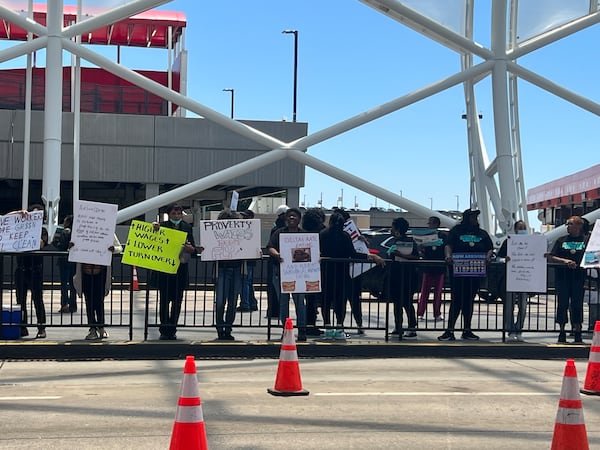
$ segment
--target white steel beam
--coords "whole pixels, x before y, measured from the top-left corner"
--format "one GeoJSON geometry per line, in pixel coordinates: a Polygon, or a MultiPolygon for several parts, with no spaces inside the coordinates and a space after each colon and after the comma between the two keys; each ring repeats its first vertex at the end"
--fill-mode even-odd
{"type": "Polygon", "coordinates": [[[485,60],[493,58],[493,54],[488,49],[461,35],[433,20],[404,5],[400,1],[394,0],[361,0],[361,2],[370,5],[403,24],[451,49],[460,53],[469,52],[478,56],[485,60]]]}
{"type": "Polygon", "coordinates": [[[507,64],[508,70],[525,80],[545,90],[596,115],[600,115],[600,104],[563,87],[529,70],[518,64],[509,61],[507,64]]]}
{"type": "Polygon", "coordinates": [[[362,191],[402,208],[409,210],[423,217],[434,216],[439,217],[443,227],[451,227],[456,224],[455,220],[436,211],[409,200],[405,197],[399,195],[382,188],[376,184],[368,182],[364,178],[354,175],[339,168],[323,161],[306,153],[294,151],[289,151],[289,156],[293,159],[331,177],[339,180],[362,191]]]}
{"type": "Polygon", "coordinates": [[[148,211],[193,195],[213,187],[250,172],[258,170],[268,165],[283,159],[289,155],[290,151],[281,149],[275,149],[262,154],[255,157],[202,178],[154,197],[118,211],[117,216],[117,223],[121,223],[143,214],[148,211]]]}
{"type": "Polygon", "coordinates": [[[458,73],[391,101],[370,109],[364,112],[324,129],[294,141],[289,146],[295,149],[306,148],[324,141],[396,111],[402,108],[417,102],[481,74],[490,71],[494,63],[493,61],[486,61],[464,71],[458,73]]]}
{"type": "Polygon", "coordinates": [[[58,222],[60,195],[60,188],[62,129],[62,41],[61,32],[63,20],[63,0],[49,0],[47,7],[48,41],[46,49],[45,105],[44,122],[43,167],[42,199],[45,203],[48,223],[47,222],[49,236],[53,236],[58,222]]]}
{"type": "Polygon", "coordinates": [[[287,144],[269,135],[219,113],[158,83],[120,65],[88,49],[82,45],[78,45],[67,39],[63,39],[63,47],[73,53],[140,87],[175,104],[183,107],[244,137],[269,148],[287,148],[287,144]]]}
{"type": "Polygon", "coordinates": [[[47,34],[47,28],[40,24],[36,22],[31,18],[22,15],[12,9],[7,7],[0,1],[0,16],[7,21],[20,27],[27,31],[31,32],[35,35],[42,36],[47,34]]]}
{"type": "Polygon", "coordinates": [[[47,36],[41,36],[41,37],[16,45],[12,46],[0,51],[0,63],[2,63],[22,56],[34,52],[47,46],[48,38],[47,36]]]}

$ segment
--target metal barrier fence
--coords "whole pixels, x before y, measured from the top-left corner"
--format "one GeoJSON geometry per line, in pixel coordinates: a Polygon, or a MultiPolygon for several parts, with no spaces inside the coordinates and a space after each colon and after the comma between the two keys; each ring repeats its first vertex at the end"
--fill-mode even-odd
{"type": "MultiPolygon", "coordinates": [[[[379,335],[387,341],[394,322],[395,305],[390,299],[390,290],[403,285],[410,294],[412,303],[416,310],[423,272],[434,268],[447,269],[443,263],[431,261],[388,262],[384,269],[374,268],[354,279],[346,276],[344,283],[339,283],[339,271],[349,271],[348,260],[323,259],[322,280],[325,291],[319,295],[311,294],[307,300],[310,308],[318,305],[320,313],[315,324],[317,329],[336,325],[334,298],[343,299],[344,329],[359,334],[368,331],[370,336],[379,335]]],[[[24,286],[17,259],[24,255],[6,253],[0,256],[0,293],[3,311],[0,338],[7,338],[7,331],[18,325],[15,319],[19,301],[28,320],[22,326],[35,327],[42,318],[45,328],[79,330],[89,327],[84,299],[78,297],[76,310],[61,313],[61,281],[59,263],[66,253],[54,251],[41,251],[26,254],[39,260],[39,277],[28,274],[24,286]],[[46,318],[40,317],[40,303],[34,298],[38,282],[41,287],[41,301],[46,318]],[[26,301],[17,298],[17,292],[24,287],[28,289],[26,301]]],[[[159,289],[152,283],[152,272],[139,268],[135,269],[136,281],[134,287],[134,268],[121,264],[121,256],[115,255],[113,259],[110,293],[104,298],[105,327],[122,330],[129,340],[133,339],[134,331],[143,332],[143,340],[157,339],[157,332],[161,325],[159,289]]],[[[192,258],[189,264],[189,284],[184,291],[177,327],[182,333],[193,330],[215,330],[207,339],[216,339],[215,297],[216,264],[192,258]]],[[[277,311],[271,314],[267,293],[272,275],[267,257],[255,262],[253,284],[257,307],[236,312],[233,327],[234,332],[241,329],[254,331],[268,340],[273,336],[278,339],[282,330],[277,311]]],[[[483,279],[474,303],[472,330],[505,333],[504,316],[504,264],[495,262],[489,266],[487,278],[483,279]]],[[[553,283],[554,265],[548,264],[548,290],[544,293],[527,294],[527,309],[522,332],[552,332],[558,330],[555,320],[556,302],[553,283]]],[[[596,319],[600,317],[600,304],[598,300],[598,279],[590,276],[587,282],[586,295],[592,299],[585,307],[584,329],[592,329],[596,319]]],[[[434,320],[430,295],[427,308],[416,328],[409,327],[406,315],[403,320],[404,330],[443,332],[447,320],[434,320]]],[[[447,274],[446,274],[441,307],[442,315],[447,319],[451,296],[447,274]]],[[[296,323],[296,312],[291,304],[290,315],[296,323]]],[[[459,331],[462,327],[462,316],[455,326],[459,331]]],[[[236,307],[241,304],[238,297],[236,307]]]]}

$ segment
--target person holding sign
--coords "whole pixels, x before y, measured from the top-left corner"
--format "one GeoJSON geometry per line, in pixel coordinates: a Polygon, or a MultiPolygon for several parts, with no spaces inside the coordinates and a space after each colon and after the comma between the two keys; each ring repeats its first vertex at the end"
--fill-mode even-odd
{"type": "Polygon", "coordinates": [[[181,205],[175,203],[168,206],[166,211],[168,215],[167,221],[153,223],[155,231],[158,231],[160,227],[165,227],[181,231],[187,233],[187,239],[183,246],[180,255],[180,264],[176,274],[171,274],[160,272],[154,272],[159,292],[159,315],[161,324],[159,328],[160,335],[159,340],[176,340],[176,329],[181,309],[184,291],[188,286],[189,281],[188,264],[190,257],[197,253],[201,253],[202,249],[196,249],[191,225],[183,221],[183,209],[181,205]]]}
{"type": "Polygon", "coordinates": [[[569,313],[574,331],[574,343],[582,343],[583,302],[584,296],[584,286],[586,275],[586,270],[580,267],[589,237],[584,231],[584,220],[579,216],[571,216],[566,223],[568,234],[557,239],[551,251],[547,256],[548,261],[559,264],[555,268],[555,283],[557,299],[557,306],[556,321],[560,327],[558,343],[566,343],[566,335],[565,326],[568,320],[569,313]]]}
{"type": "Polygon", "coordinates": [[[462,220],[450,230],[445,248],[445,261],[451,265],[451,278],[452,296],[446,331],[437,339],[441,341],[455,341],[454,330],[457,319],[462,311],[463,319],[463,327],[462,340],[480,340],[471,330],[474,298],[479,289],[481,277],[486,275],[485,270],[491,259],[493,252],[493,243],[488,233],[479,226],[478,217],[481,211],[468,209],[463,212],[462,220]]]}
{"type": "MultiPolygon", "coordinates": [[[[27,300],[27,291],[30,291],[35,310],[37,322],[38,330],[35,338],[46,338],[45,324],[46,322],[46,315],[45,306],[43,300],[43,257],[39,255],[20,254],[16,257],[15,284],[16,301],[21,307],[22,319],[21,336],[27,336],[29,335],[26,325],[28,321],[27,300]]],[[[44,208],[39,203],[29,206],[28,211],[22,210],[12,212],[8,214],[20,214],[22,218],[27,221],[20,223],[28,226],[28,222],[32,216],[31,212],[39,211],[43,215],[44,208]]],[[[42,227],[39,243],[39,251],[48,245],[48,233],[45,227],[42,227]]]]}
{"type": "Polygon", "coordinates": [[[394,239],[387,252],[389,256],[393,258],[390,273],[390,295],[394,305],[395,330],[398,334],[399,340],[406,339],[417,339],[417,322],[413,300],[413,295],[418,289],[416,268],[407,263],[406,261],[419,259],[418,248],[416,243],[412,237],[407,235],[409,224],[406,219],[400,217],[392,220],[392,225],[391,232],[394,239]],[[403,333],[403,309],[406,311],[409,330],[403,333]]]}
{"type": "MultiPolygon", "coordinates": [[[[273,266],[273,284],[276,290],[276,296],[279,300],[280,312],[280,318],[282,326],[285,324],[286,319],[289,315],[289,293],[281,293],[280,272],[280,265],[283,259],[280,253],[280,238],[281,234],[290,233],[303,233],[304,231],[299,226],[302,214],[298,208],[290,208],[285,211],[285,220],[286,226],[278,229],[273,233],[267,246],[269,254],[277,263],[273,266]]],[[[298,333],[298,341],[306,341],[306,312],[305,297],[303,293],[293,293],[292,296],[296,309],[298,333]]]]}
{"type": "MultiPolygon", "coordinates": [[[[522,330],[524,325],[527,306],[527,294],[523,292],[506,292],[506,296],[504,306],[504,326],[508,333],[509,340],[513,340],[519,342],[523,341],[521,329],[522,330]],[[516,304],[518,308],[516,322],[514,316],[514,310],[516,304]]],[[[513,227],[515,234],[527,234],[527,224],[522,220],[517,220],[513,227]]],[[[504,258],[508,262],[510,258],[507,253],[508,243],[509,238],[505,239],[498,252],[498,258],[504,258]]]]}
{"type": "MultiPolygon", "coordinates": [[[[109,335],[105,328],[104,299],[110,292],[112,279],[111,274],[111,265],[107,266],[89,263],[77,263],[73,280],[73,285],[78,295],[84,298],[86,307],[86,316],[90,327],[85,339],[90,340],[107,339],[109,335]]],[[[113,238],[113,245],[108,247],[108,251],[114,254],[122,252],[122,247],[116,235],[113,238]]],[[[69,249],[74,248],[75,243],[69,242],[69,249]]]]}

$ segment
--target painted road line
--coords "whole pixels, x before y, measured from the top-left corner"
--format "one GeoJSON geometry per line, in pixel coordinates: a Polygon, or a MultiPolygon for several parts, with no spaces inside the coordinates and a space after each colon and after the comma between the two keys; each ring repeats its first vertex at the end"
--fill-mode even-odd
{"type": "Polygon", "coordinates": [[[62,396],[18,396],[13,397],[0,397],[0,401],[10,401],[31,400],[54,400],[62,398],[62,396]]]}
{"type": "Polygon", "coordinates": [[[557,396],[558,394],[551,393],[529,392],[361,392],[353,392],[351,393],[337,392],[331,393],[314,393],[315,396],[408,396],[417,396],[421,397],[426,396],[434,396],[438,397],[445,396],[557,396]]]}

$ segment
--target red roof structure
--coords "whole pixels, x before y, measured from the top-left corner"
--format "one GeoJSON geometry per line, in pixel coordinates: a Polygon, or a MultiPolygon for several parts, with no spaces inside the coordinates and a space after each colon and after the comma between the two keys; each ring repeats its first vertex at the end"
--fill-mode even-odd
{"type": "MultiPolygon", "coordinates": [[[[125,114],[169,115],[167,101],[100,68],[81,67],[81,112],[119,113],[125,114]]],[[[185,15],[179,12],[158,10],[150,10],[93,31],[81,36],[82,44],[109,45],[148,48],[160,48],[169,49],[168,34],[169,26],[172,31],[171,52],[183,35],[187,24],[185,15]]],[[[0,70],[0,108],[22,110],[25,106],[25,69],[0,70]]],[[[32,73],[32,110],[44,110],[45,69],[34,67],[32,73]]],[[[0,39],[18,41],[27,40],[27,31],[1,18],[0,39]]],[[[63,67],[63,111],[71,111],[71,67],[63,67]]],[[[172,89],[181,93],[182,66],[181,55],[177,55],[172,71],[172,89]]],[[[135,70],[139,73],[164,86],[168,86],[168,71],[157,71],[135,70]]],[[[75,23],[78,9],[73,5],[64,5],[64,27],[75,23]]],[[[46,26],[46,4],[35,4],[33,8],[33,17],[36,22],[46,26]]],[[[92,16],[87,9],[80,23],[92,16]]],[[[177,109],[178,105],[172,105],[171,113],[177,109]]],[[[105,10],[96,10],[97,15],[105,10]]]]}
{"type": "MultiPolygon", "coordinates": [[[[150,10],[101,28],[82,36],[82,44],[117,45],[137,47],[168,48],[168,28],[172,27],[173,44],[178,42],[187,24],[185,13],[160,10],[150,10]]],[[[27,31],[1,18],[2,24],[0,28],[0,39],[19,41],[27,41],[27,31]]],[[[33,20],[40,24],[46,26],[46,4],[34,4],[33,9],[33,20]]],[[[64,27],[68,26],[76,22],[77,10],[76,5],[65,5],[63,9],[64,13],[64,27]]],[[[88,14],[83,17],[81,22],[92,15],[86,10],[88,14]]],[[[104,11],[98,9],[98,14],[104,11]]]]}

